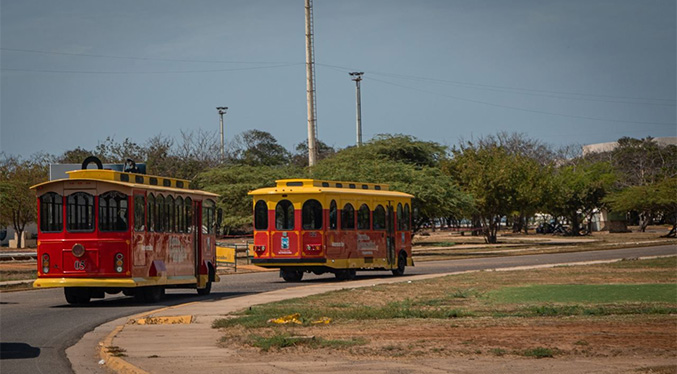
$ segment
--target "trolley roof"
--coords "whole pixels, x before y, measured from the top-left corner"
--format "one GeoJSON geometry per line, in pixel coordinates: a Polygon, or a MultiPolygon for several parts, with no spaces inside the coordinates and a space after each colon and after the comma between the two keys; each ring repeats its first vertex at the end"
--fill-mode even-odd
{"type": "Polygon", "coordinates": [[[252,195],[288,194],[321,193],[356,194],[378,196],[389,196],[403,198],[414,198],[411,194],[389,190],[389,186],[384,184],[320,180],[310,179],[284,179],[280,180],[276,180],[276,187],[261,188],[251,191],[247,194],[252,195]]]}
{"type": "Polygon", "coordinates": [[[81,169],[83,170],[67,171],[69,178],[48,181],[32,186],[31,189],[39,190],[45,187],[64,182],[73,181],[98,181],[139,189],[150,189],[178,193],[186,193],[216,197],[220,195],[213,193],[200,190],[194,190],[189,188],[190,181],[182,179],[132,173],[121,172],[113,170],[99,169],[81,169]]]}

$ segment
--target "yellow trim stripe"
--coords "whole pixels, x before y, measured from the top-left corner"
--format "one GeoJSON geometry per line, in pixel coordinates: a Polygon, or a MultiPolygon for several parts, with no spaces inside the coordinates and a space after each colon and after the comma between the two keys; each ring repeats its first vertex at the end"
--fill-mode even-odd
{"type": "Polygon", "coordinates": [[[134,278],[44,278],[37,279],[33,284],[33,288],[77,287],[96,287],[119,288],[130,288],[144,286],[167,285],[194,284],[198,282],[197,278],[193,276],[184,276],[182,277],[174,277],[164,278],[160,277],[134,278]]]}

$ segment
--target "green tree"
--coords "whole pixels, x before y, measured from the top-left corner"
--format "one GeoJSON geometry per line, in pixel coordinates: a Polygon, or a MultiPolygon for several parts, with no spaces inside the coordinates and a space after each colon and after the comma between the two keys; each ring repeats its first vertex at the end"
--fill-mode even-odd
{"type": "Polygon", "coordinates": [[[7,224],[11,224],[19,238],[18,246],[20,249],[23,245],[21,238],[27,224],[31,222],[35,222],[37,213],[35,192],[29,188],[47,179],[47,157],[44,155],[35,155],[29,160],[25,160],[15,157],[8,157],[3,154],[0,163],[0,223],[7,224]]]}
{"type": "Polygon", "coordinates": [[[677,177],[667,178],[655,183],[639,186],[631,186],[617,192],[610,194],[605,200],[612,210],[621,212],[628,211],[634,211],[645,212],[649,215],[661,214],[666,217],[669,217],[673,224],[672,228],[666,236],[671,237],[675,237],[677,222],[677,177]]]}
{"type": "Polygon", "coordinates": [[[257,130],[250,130],[237,135],[229,145],[229,155],[233,163],[254,166],[280,166],[287,165],[291,158],[290,153],[282,146],[278,144],[276,139],[268,132],[257,130]]]}
{"type": "Polygon", "coordinates": [[[445,174],[437,167],[426,166],[435,163],[441,158],[444,147],[435,143],[419,141],[412,137],[382,135],[360,147],[352,147],[339,151],[335,156],[321,161],[311,171],[314,178],[323,179],[388,184],[390,189],[413,194],[412,206],[415,212],[414,227],[416,231],[425,223],[435,218],[457,216],[471,205],[469,197],[461,192],[452,178],[445,174]]]}
{"type": "MultiPolygon", "coordinates": [[[[308,156],[308,151],[307,140],[306,140],[296,145],[295,152],[292,156],[291,163],[294,165],[301,167],[307,167],[309,163],[308,156]]],[[[317,162],[332,156],[337,152],[334,148],[328,145],[320,140],[316,140],[316,146],[318,153],[317,162]]]]}
{"type": "Polygon", "coordinates": [[[222,221],[220,231],[226,235],[235,230],[241,230],[252,223],[253,210],[251,197],[246,194],[250,191],[258,188],[274,186],[277,179],[304,177],[303,169],[296,167],[280,167],[262,166],[236,165],[214,168],[199,174],[196,180],[198,188],[213,192],[220,195],[217,202],[217,208],[222,210],[222,221]]]}
{"type": "Polygon", "coordinates": [[[612,166],[608,163],[579,158],[571,161],[567,164],[558,167],[551,181],[548,193],[549,199],[546,205],[547,211],[555,217],[566,217],[571,225],[571,235],[579,235],[580,231],[581,216],[587,219],[590,225],[595,210],[605,208],[604,199],[611,190],[616,180],[616,175],[612,166]]]}
{"type": "Polygon", "coordinates": [[[494,144],[481,146],[470,143],[466,146],[453,150],[453,160],[447,165],[449,173],[459,181],[461,188],[473,198],[475,213],[482,226],[483,233],[486,242],[492,244],[497,242],[497,234],[501,218],[507,215],[515,209],[514,198],[515,176],[513,172],[513,159],[504,148],[494,144]]]}

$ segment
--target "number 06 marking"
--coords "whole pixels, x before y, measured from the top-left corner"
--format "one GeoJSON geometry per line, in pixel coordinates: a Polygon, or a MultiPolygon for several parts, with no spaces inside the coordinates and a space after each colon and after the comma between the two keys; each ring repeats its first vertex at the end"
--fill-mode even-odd
{"type": "Polygon", "coordinates": [[[74,269],[77,270],[85,270],[85,261],[83,260],[77,261],[77,259],[74,263],[74,269]]]}

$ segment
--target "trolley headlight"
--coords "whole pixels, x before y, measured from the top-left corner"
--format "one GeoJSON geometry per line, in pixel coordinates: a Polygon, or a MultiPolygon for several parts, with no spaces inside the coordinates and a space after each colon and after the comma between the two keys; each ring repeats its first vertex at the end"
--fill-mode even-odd
{"type": "Polygon", "coordinates": [[[85,253],[85,249],[83,245],[79,243],[76,243],[72,248],[72,255],[78,258],[82,257],[85,253]]]}
{"type": "Polygon", "coordinates": [[[50,258],[48,254],[43,254],[41,260],[42,270],[43,274],[45,274],[49,273],[50,267],[50,258]]]}
{"type": "Polygon", "coordinates": [[[117,253],[115,256],[115,271],[118,273],[122,273],[124,268],[124,255],[121,253],[117,253]]]}

